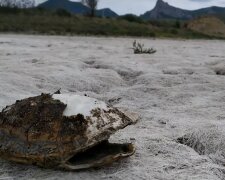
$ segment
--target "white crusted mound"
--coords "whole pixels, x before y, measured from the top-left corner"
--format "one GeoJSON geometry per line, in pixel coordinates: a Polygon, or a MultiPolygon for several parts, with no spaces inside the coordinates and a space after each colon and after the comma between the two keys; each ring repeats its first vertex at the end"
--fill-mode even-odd
{"type": "Polygon", "coordinates": [[[91,110],[98,108],[102,109],[107,110],[107,106],[105,103],[94,98],[89,98],[91,97],[77,95],[69,94],[55,94],[51,97],[56,100],[59,100],[65,104],[67,104],[67,106],[63,114],[65,116],[71,116],[79,114],[81,114],[85,116],[91,116],[91,110]]]}
{"type": "MultiPolygon", "coordinates": [[[[54,94],[52,97],[53,99],[58,100],[67,105],[67,106],[63,113],[64,116],[72,116],[74,115],[81,114],[86,117],[89,117],[89,122],[88,135],[91,139],[92,137],[97,135],[103,133],[101,132],[107,131],[107,133],[105,134],[113,134],[116,130],[125,128],[129,123],[136,123],[138,119],[139,118],[137,114],[126,111],[121,109],[120,113],[121,112],[130,119],[128,124],[117,112],[104,112],[104,110],[108,111],[110,109],[117,109],[113,107],[107,107],[106,103],[105,103],[94,98],[92,98],[85,96],[70,94],[54,94]],[[99,117],[96,117],[91,114],[91,111],[96,109],[99,108],[101,113],[99,117]],[[108,131],[109,127],[112,131],[108,131]]],[[[105,137],[108,138],[108,136],[105,137]]]]}

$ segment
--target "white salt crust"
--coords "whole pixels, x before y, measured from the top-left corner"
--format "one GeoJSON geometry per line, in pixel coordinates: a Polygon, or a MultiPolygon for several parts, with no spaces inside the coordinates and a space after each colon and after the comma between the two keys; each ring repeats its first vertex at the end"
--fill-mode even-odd
{"type": "Polygon", "coordinates": [[[58,100],[62,102],[67,105],[67,106],[63,113],[64,116],[72,116],[74,115],[81,114],[85,116],[91,116],[91,110],[98,108],[102,109],[107,110],[107,106],[105,103],[94,98],[89,98],[91,97],[77,95],[71,94],[55,94],[51,97],[53,97],[53,99],[58,100]]]}

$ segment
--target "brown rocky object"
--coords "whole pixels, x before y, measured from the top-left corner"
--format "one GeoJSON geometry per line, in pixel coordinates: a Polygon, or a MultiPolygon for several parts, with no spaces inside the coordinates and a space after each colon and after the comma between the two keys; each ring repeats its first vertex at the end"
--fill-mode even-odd
{"type": "Polygon", "coordinates": [[[5,107],[0,114],[0,157],[7,160],[19,163],[36,165],[41,167],[68,170],[78,170],[103,166],[125,157],[131,156],[135,150],[134,145],[130,143],[122,144],[109,143],[108,138],[118,130],[135,123],[138,119],[137,115],[120,110],[117,108],[109,106],[102,102],[86,96],[55,94],[42,94],[38,96],[16,101],[13,105],[5,107]]]}

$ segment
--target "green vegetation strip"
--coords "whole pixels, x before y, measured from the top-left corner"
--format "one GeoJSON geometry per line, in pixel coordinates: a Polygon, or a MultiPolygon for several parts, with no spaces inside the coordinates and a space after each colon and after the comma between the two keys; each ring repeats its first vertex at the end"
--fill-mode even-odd
{"type": "Polygon", "coordinates": [[[131,15],[123,16],[116,19],[105,18],[101,18],[97,17],[93,18],[82,16],[73,15],[63,10],[52,11],[48,11],[41,9],[28,9],[24,10],[13,8],[0,8],[0,32],[7,32],[33,34],[61,35],[93,35],[116,36],[127,36],[150,37],[159,37],[182,38],[205,38],[209,39],[214,38],[218,38],[194,32],[185,28],[185,22],[167,20],[169,21],[143,21],[138,17],[134,17],[131,15]]]}

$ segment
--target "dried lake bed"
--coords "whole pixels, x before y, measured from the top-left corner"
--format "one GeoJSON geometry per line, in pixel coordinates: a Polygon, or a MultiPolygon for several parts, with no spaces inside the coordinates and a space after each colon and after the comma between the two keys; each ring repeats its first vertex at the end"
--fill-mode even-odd
{"type": "Polygon", "coordinates": [[[136,39],[150,48],[155,48],[157,52],[151,55],[145,54],[137,55],[133,54],[132,45],[135,38],[75,37],[47,36],[15,35],[0,34],[0,108],[10,105],[19,99],[39,94],[43,92],[54,92],[60,88],[63,93],[69,93],[86,94],[91,97],[97,98],[117,107],[126,108],[139,114],[141,118],[138,123],[118,132],[111,138],[111,142],[134,142],[137,149],[133,156],[118,162],[110,166],[99,169],[77,172],[65,172],[38,168],[33,166],[20,165],[0,160],[0,179],[85,179],[122,179],[139,179],[184,180],[189,179],[204,180],[225,179],[225,75],[225,41],[213,40],[182,40],[136,39]],[[187,134],[190,139],[189,146],[179,143],[177,139],[187,134]]]}

